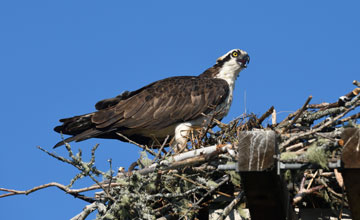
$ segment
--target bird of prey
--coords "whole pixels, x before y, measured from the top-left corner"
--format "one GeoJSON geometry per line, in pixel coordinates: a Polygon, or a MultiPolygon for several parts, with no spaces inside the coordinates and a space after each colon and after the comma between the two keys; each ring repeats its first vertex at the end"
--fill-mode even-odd
{"type": "Polygon", "coordinates": [[[154,82],[137,90],[131,92],[127,91],[113,98],[101,100],[95,105],[96,111],[92,113],[61,119],[62,125],[55,127],[54,130],[60,133],[73,136],[57,143],[54,148],[69,142],[74,141],[78,142],[91,138],[99,138],[116,139],[127,142],[131,140],[143,145],[154,146],[165,141],[168,136],[174,137],[174,146],[177,147],[187,144],[189,132],[193,129],[206,126],[210,119],[209,115],[213,115],[216,119],[220,120],[227,115],[232,102],[235,82],[241,70],[247,67],[250,60],[249,55],[245,51],[238,49],[233,49],[217,59],[216,63],[201,74],[197,76],[177,76],[164,79],[154,82]]]}

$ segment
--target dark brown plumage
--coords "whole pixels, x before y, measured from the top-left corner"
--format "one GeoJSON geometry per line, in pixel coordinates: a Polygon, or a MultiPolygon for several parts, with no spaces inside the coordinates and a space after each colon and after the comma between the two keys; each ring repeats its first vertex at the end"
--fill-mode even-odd
{"type": "MultiPolygon", "coordinates": [[[[173,77],[157,81],[133,92],[126,92],[114,98],[99,101],[95,106],[98,111],[88,114],[73,117],[60,120],[63,124],[54,128],[56,132],[75,136],[65,139],[65,142],[80,141],[91,138],[105,138],[125,140],[114,132],[119,132],[125,135],[130,139],[142,144],[150,144],[154,140],[147,134],[151,134],[154,129],[161,130],[177,123],[193,120],[201,116],[201,113],[207,114],[214,110],[215,106],[223,101],[227,97],[229,90],[226,80],[209,78],[205,75],[201,75],[197,77],[187,76],[173,77]]],[[[161,143],[167,134],[153,138],[155,138],[161,143]]],[[[62,140],[53,147],[61,146],[65,143],[62,140]]]]}

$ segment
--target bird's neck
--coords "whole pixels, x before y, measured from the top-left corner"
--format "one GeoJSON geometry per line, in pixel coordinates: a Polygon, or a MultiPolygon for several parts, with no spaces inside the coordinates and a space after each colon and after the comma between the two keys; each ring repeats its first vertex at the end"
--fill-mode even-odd
{"type": "Polygon", "coordinates": [[[231,96],[235,86],[235,82],[241,70],[238,66],[232,65],[225,65],[227,66],[223,66],[215,76],[215,78],[217,78],[225,80],[229,85],[231,96]]]}

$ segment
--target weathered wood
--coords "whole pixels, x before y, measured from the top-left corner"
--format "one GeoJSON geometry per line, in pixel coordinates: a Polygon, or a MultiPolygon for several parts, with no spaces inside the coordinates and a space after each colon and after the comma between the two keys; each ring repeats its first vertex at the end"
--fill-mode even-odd
{"type": "Polygon", "coordinates": [[[239,140],[238,149],[238,171],[263,171],[267,169],[271,169],[275,164],[275,160],[274,156],[276,156],[278,152],[276,142],[276,135],[274,131],[268,130],[270,131],[244,131],[239,133],[238,142],[239,140]]]}
{"type": "Polygon", "coordinates": [[[292,206],[290,202],[289,195],[286,185],[281,176],[277,175],[277,174],[274,168],[272,171],[252,172],[241,172],[241,177],[244,188],[248,206],[250,211],[250,215],[252,220],[265,220],[270,219],[285,220],[290,220],[297,219],[292,206]]]}
{"type": "Polygon", "coordinates": [[[277,169],[275,169],[276,159],[278,152],[275,132],[271,131],[248,131],[244,132],[240,132],[238,139],[239,142],[238,147],[239,160],[237,169],[240,173],[242,182],[247,200],[247,202],[250,212],[251,220],[275,219],[279,220],[292,219],[296,219],[292,206],[290,203],[289,194],[286,185],[281,176],[277,174],[277,169]]]}
{"type": "Polygon", "coordinates": [[[344,142],[344,148],[342,152],[342,160],[344,169],[342,171],[345,187],[347,194],[352,215],[353,220],[360,220],[360,159],[360,128],[348,128],[343,131],[341,138],[344,142]]]}
{"type": "Polygon", "coordinates": [[[344,169],[342,172],[343,177],[346,191],[349,202],[349,204],[353,220],[360,220],[360,169],[356,169],[350,168],[352,169],[344,169]]]}
{"type": "Polygon", "coordinates": [[[342,153],[342,161],[344,165],[344,168],[360,168],[360,129],[356,128],[348,128],[343,131],[343,132],[341,137],[344,142],[344,147],[342,153]]]}
{"type": "MultiPolygon", "coordinates": [[[[299,211],[299,218],[306,220],[310,220],[308,219],[315,220],[321,219],[332,220],[339,220],[338,216],[335,217],[335,214],[333,210],[324,208],[325,209],[319,208],[300,208],[299,211]]],[[[350,210],[347,209],[343,209],[341,217],[341,220],[352,220],[350,216],[350,210]]]]}

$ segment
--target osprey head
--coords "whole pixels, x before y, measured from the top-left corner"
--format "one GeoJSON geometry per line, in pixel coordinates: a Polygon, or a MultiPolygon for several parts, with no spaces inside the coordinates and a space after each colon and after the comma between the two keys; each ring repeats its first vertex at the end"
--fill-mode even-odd
{"type": "Polygon", "coordinates": [[[224,55],[218,58],[217,60],[217,64],[224,66],[231,66],[236,69],[237,68],[240,70],[247,67],[247,65],[250,61],[250,59],[249,55],[245,51],[238,49],[233,49],[224,55]]]}
{"type": "Polygon", "coordinates": [[[229,84],[229,85],[233,85],[241,70],[247,67],[248,62],[249,63],[250,59],[249,55],[245,51],[238,49],[233,49],[217,59],[216,64],[213,66],[204,71],[199,77],[218,78],[226,80],[229,84]]]}
{"type": "Polygon", "coordinates": [[[238,49],[234,49],[217,59],[216,63],[214,66],[203,73],[203,76],[218,78],[226,80],[229,84],[229,85],[233,86],[235,81],[239,75],[240,71],[247,67],[248,62],[249,63],[250,59],[249,55],[245,51],[238,49]]]}

